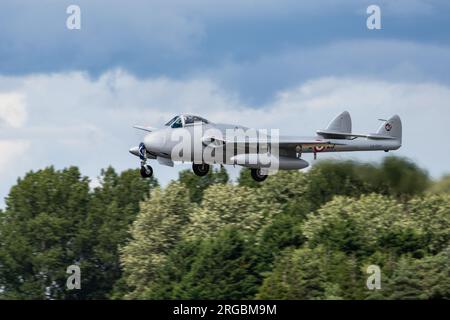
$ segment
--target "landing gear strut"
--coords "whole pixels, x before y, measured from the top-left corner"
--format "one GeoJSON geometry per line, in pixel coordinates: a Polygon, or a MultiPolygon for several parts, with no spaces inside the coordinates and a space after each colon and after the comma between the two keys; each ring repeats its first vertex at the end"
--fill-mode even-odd
{"type": "Polygon", "coordinates": [[[141,165],[140,173],[142,178],[148,178],[152,177],[153,173],[153,170],[151,166],[145,163],[141,165]]]}
{"type": "Polygon", "coordinates": [[[198,176],[204,176],[208,174],[210,165],[206,164],[207,163],[197,164],[193,163],[192,168],[194,173],[198,176]]]}
{"type": "Polygon", "coordinates": [[[260,182],[264,181],[267,177],[267,175],[263,174],[260,168],[254,169],[256,168],[252,168],[251,171],[251,175],[254,180],[258,182],[260,182]]]}

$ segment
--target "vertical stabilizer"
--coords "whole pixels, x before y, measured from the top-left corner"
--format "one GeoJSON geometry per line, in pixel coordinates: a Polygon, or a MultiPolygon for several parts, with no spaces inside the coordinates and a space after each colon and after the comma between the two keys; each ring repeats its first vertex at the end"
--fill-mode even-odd
{"type": "Polygon", "coordinates": [[[382,124],[379,128],[377,132],[378,135],[383,136],[388,136],[394,138],[400,142],[401,144],[402,138],[402,125],[400,117],[397,115],[395,115],[389,119],[382,124]]]}
{"type": "Polygon", "coordinates": [[[335,117],[328,125],[326,129],[316,131],[318,134],[326,138],[333,138],[342,139],[347,137],[347,135],[351,136],[352,128],[352,123],[351,118],[349,112],[345,111],[335,117]]]}
{"type": "Polygon", "coordinates": [[[352,131],[352,123],[351,118],[349,112],[345,111],[344,111],[333,119],[329,124],[325,130],[326,131],[334,132],[339,133],[351,133],[352,131]]]}

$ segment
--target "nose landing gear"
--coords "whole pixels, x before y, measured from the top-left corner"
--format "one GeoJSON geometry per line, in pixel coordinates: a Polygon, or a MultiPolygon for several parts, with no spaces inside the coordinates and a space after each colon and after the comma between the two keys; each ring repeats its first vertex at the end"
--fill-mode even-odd
{"type": "Polygon", "coordinates": [[[147,164],[143,163],[141,166],[140,173],[142,178],[148,178],[152,177],[153,173],[153,170],[151,166],[147,164]]]}
{"type": "Polygon", "coordinates": [[[204,176],[208,174],[210,165],[206,164],[207,163],[197,164],[193,163],[192,168],[193,168],[193,172],[198,176],[204,176]]]}
{"type": "Polygon", "coordinates": [[[146,158],[146,150],[145,146],[143,142],[142,141],[139,145],[138,149],[139,157],[141,160],[145,162],[146,158]]]}
{"type": "Polygon", "coordinates": [[[139,145],[138,149],[138,153],[139,157],[141,160],[141,166],[140,173],[142,178],[148,178],[152,177],[153,173],[153,170],[151,166],[147,164],[146,165],[147,156],[147,152],[144,143],[141,142],[139,145]]]}

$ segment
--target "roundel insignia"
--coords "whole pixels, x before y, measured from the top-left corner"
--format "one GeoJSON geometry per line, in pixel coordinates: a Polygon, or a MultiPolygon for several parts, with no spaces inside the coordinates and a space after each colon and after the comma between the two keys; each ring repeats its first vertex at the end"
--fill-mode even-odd
{"type": "Polygon", "coordinates": [[[324,150],[325,148],[325,146],[314,146],[314,151],[316,152],[320,152],[324,150]]]}
{"type": "Polygon", "coordinates": [[[386,123],[385,126],[386,131],[390,131],[392,129],[392,125],[390,123],[386,123]]]}

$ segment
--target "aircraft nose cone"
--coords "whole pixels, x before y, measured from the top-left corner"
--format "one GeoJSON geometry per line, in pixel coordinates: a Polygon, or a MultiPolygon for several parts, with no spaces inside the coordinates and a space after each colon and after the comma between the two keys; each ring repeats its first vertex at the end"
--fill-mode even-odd
{"type": "Polygon", "coordinates": [[[129,149],[129,152],[134,155],[137,156],[139,156],[139,147],[133,147],[129,149]]]}
{"type": "Polygon", "coordinates": [[[150,133],[145,136],[144,141],[145,148],[149,151],[157,153],[161,152],[165,141],[164,136],[158,133],[150,133]]]}

